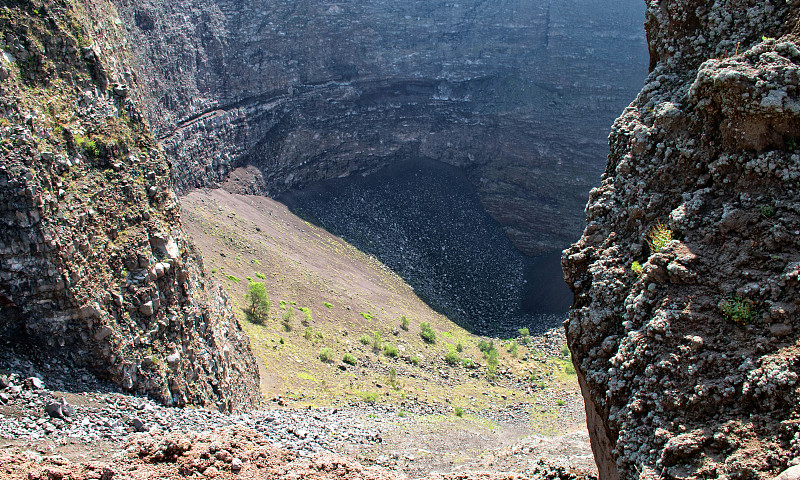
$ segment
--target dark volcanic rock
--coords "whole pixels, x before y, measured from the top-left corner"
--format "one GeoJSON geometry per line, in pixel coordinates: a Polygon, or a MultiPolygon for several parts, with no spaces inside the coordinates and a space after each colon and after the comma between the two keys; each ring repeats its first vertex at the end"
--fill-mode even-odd
{"type": "Polygon", "coordinates": [[[165,2],[150,0],[118,0],[118,8],[138,56],[137,69],[126,78],[140,85],[141,101],[178,172],[175,183],[179,190],[222,184],[232,170],[253,164],[261,171],[249,183],[227,186],[239,193],[277,193],[321,180],[374,171],[395,162],[419,158],[438,160],[464,169],[487,211],[501,224],[514,245],[528,255],[562,248],[580,232],[580,210],[592,178],[601,172],[607,126],[642,82],[646,51],[641,33],[642,3],[638,0],[617,2],[548,0],[479,1],[447,2],[440,0],[331,2],[278,0],[165,2]]]}
{"type": "Polygon", "coordinates": [[[601,478],[772,478],[800,458],[800,332],[796,326],[800,304],[800,157],[797,144],[800,131],[800,46],[797,39],[800,1],[706,1],[672,0],[649,3],[647,22],[653,70],[639,96],[615,123],[610,138],[611,152],[601,186],[593,190],[586,210],[588,224],[581,240],[563,253],[564,274],[575,295],[566,332],[586,403],[588,421],[601,478]],[[672,234],[660,246],[652,241],[653,232],[666,229],[672,234]]]}
{"type": "MultiPolygon", "coordinates": [[[[456,322],[476,333],[515,336],[519,328],[545,329],[563,320],[562,316],[526,315],[522,308],[524,273],[531,262],[510,243],[500,227],[484,210],[472,186],[460,169],[438,162],[418,160],[397,163],[367,177],[355,176],[322,182],[300,191],[293,191],[278,197],[295,213],[316,223],[376,257],[406,280],[421,298],[456,322]]],[[[555,283],[563,285],[559,278],[545,277],[541,284],[555,283]]],[[[537,296],[542,284],[531,287],[530,295],[537,296]]],[[[569,305],[563,305],[562,309],[555,308],[547,313],[562,313],[569,305]]]]}

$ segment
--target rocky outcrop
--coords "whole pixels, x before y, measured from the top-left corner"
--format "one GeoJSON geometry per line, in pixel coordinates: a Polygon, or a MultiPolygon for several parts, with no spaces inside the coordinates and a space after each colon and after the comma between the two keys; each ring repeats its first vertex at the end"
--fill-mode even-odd
{"type": "MultiPolygon", "coordinates": [[[[96,373],[132,392],[148,394],[169,405],[198,404],[229,410],[255,404],[258,400],[258,373],[247,341],[221,292],[205,288],[201,261],[181,228],[179,205],[173,191],[170,165],[142,118],[126,87],[114,73],[124,69],[124,58],[98,49],[93,30],[110,38],[119,33],[118,20],[110,3],[43,1],[8,4],[0,14],[2,62],[0,69],[0,228],[0,332],[3,342],[41,357],[60,355],[77,364],[90,365],[96,373]],[[92,17],[91,29],[85,19],[92,17]]],[[[118,54],[125,49],[115,42],[118,54]]]]}
{"type": "Polygon", "coordinates": [[[388,2],[381,0],[331,3],[316,0],[299,4],[295,0],[195,1],[115,0],[138,65],[126,78],[139,82],[143,106],[177,171],[177,190],[225,184],[231,171],[255,165],[258,175],[225,187],[238,193],[276,194],[322,180],[372,172],[399,161],[432,159],[463,168],[487,211],[500,223],[517,248],[530,255],[563,248],[581,231],[580,211],[592,179],[601,173],[608,125],[640,85],[647,57],[641,33],[641,5],[638,0],[616,2],[544,0],[485,2],[481,0],[388,2]]]}
{"type": "Polygon", "coordinates": [[[581,240],[563,253],[564,274],[575,295],[566,329],[574,363],[580,375],[597,462],[603,478],[770,478],[800,459],[800,324],[800,149],[800,48],[797,44],[799,1],[716,1],[671,0],[648,2],[647,23],[652,71],[640,95],[615,123],[609,140],[611,149],[601,186],[593,190],[586,209],[587,225],[581,240]]]}

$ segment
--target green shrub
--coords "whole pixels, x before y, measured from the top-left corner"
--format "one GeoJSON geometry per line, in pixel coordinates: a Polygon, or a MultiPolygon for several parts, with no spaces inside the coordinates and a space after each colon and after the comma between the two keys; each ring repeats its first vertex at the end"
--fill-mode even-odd
{"type": "Polygon", "coordinates": [[[333,352],[331,348],[325,347],[326,348],[322,348],[319,352],[319,359],[323,362],[327,363],[331,363],[333,359],[333,352]]]}
{"type": "Polygon", "coordinates": [[[357,395],[366,403],[375,403],[378,397],[378,393],[376,392],[357,392],[357,395]]]}
{"type": "Polygon", "coordinates": [[[373,350],[377,352],[381,350],[382,348],[382,337],[380,332],[374,330],[371,342],[373,350]]]}
{"type": "Polygon", "coordinates": [[[458,417],[462,418],[464,414],[464,410],[460,407],[456,406],[454,410],[454,414],[458,417]]]}
{"type": "Polygon", "coordinates": [[[412,356],[410,360],[413,365],[417,366],[419,365],[421,360],[420,359],[418,356],[412,356]]]}
{"type": "Polygon", "coordinates": [[[350,365],[354,366],[357,365],[357,360],[352,354],[348,353],[346,353],[343,358],[343,362],[350,365]]]}
{"type": "Polygon", "coordinates": [[[643,267],[640,262],[636,261],[632,262],[631,267],[632,271],[636,273],[638,275],[642,274],[643,270],[643,267]]]}
{"type": "Polygon", "coordinates": [[[307,326],[304,332],[304,338],[307,340],[312,340],[313,336],[313,328],[309,326],[308,328],[307,326]]]}
{"type": "Polygon", "coordinates": [[[474,362],[469,358],[464,358],[460,360],[462,364],[465,368],[471,368],[474,364],[474,362]]]}
{"type": "Polygon", "coordinates": [[[523,327],[518,330],[520,337],[519,343],[523,345],[527,345],[530,341],[530,332],[528,328],[527,327],[523,327]]]}
{"type": "Polygon", "coordinates": [[[237,277],[233,275],[228,274],[226,275],[225,275],[228,279],[229,280],[235,283],[239,283],[241,280],[237,277]]]}
{"type": "Polygon", "coordinates": [[[267,278],[266,277],[263,273],[257,272],[256,271],[255,276],[258,278],[263,280],[267,278]]]}
{"type": "Polygon", "coordinates": [[[560,349],[560,353],[562,357],[567,358],[570,356],[570,351],[568,345],[564,344],[565,345],[562,345],[560,349]]]}
{"type": "Polygon", "coordinates": [[[409,327],[409,320],[405,317],[407,316],[402,316],[400,325],[402,329],[407,331],[409,327]]]}
{"type": "Polygon", "coordinates": [[[489,352],[495,349],[494,345],[493,340],[480,340],[477,346],[479,350],[484,353],[484,356],[487,356],[489,352]]]}
{"type": "Polygon", "coordinates": [[[775,208],[771,205],[765,205],[767,204],[760,206],[760,212],[762,216],[766,218],[770,218],[774,217],[775,213],[775,208]]]}
{"type": "Polygon", "coordinates": [[[571,361],[567,363],[566,364],[564,368],[565,372],[566,373],[570,375],[575,375],[576,373],[574,366],[571,361]]]}
{"type": "Polygon", "coordinates": [[[383,350],[384,355],[388,356],[389,357],[397,357],[398,353],[398,351],[396,347],[389,343],[385,343],[382,348],[383,350]]]}
{"type": "Polygon", "coordinates": [[[436,339],[435,333],[432,329],[430,323],[424,322],[420,324],[421,331],[420,336],[426,343],[431,344],[435,343],[436,339]]]}
{"type": "Polygon", "coordinates": [[[460,353],[463,352],[463,344],[460,342],[458,342],[456,346],[456,351],[460,353]]]}
{"type": "Polygon", "coordinates": [[[313,320],[312,316],[311,309],[307,307],[301,307],[300,310],[304,315],[304,319],[300,322],[307,327],[313,320]]]}
{"type": "Polygon", "coordinates": [[[517,342],[512,340],[508,348],[508,352],[510,353],[512,357],[516,358],[518,355],[518,346],[517,342]]]}
{"type": "Polygon", "coordinates": [[[742,325],[748,324],[754,321],[757,315],[757,310],[751,300],[734,295],[730,297],[725,298],[720,302],[719,307],[722,314],[726,319],[730,320],[742,325]]]}
{"type": "Polygon", "coordinates": [[[292,330],[291,320],[294,312],[292,307],[287,305],[281,315],[282,319],[281,323],[284,329],[284,330],[288,332],[292,330]]]}
{"type": "Polygon", "coordinates": [[[672,231],[664,226],[660,221],[649,231],[647,242],[652,253],[658,253],[669,243],[673,240],[672,231]]]}
{"type": "Polygon", "coordinates": [[[249,320],[257,324],[263,324],[269,317],[271,303],[266,292],[265,285],[264,283],[256,282],[249,282],[249,291],[247,298],[250,303],[245,313],[249,320]]]}
{"type": "Polygon", "coordinates": [[[333,307],[333,304],[332,304],[328,302],[323,302],[323,304],[326,308],[330,308],[329,309],[333,307]]]}
{"type": "Polygon", "coordinates": [[[370,336],[366,334],[362,334],[359,338],[359,342],[364,345],[369,345],[371,341],[371,337],[370,336]]]}
{"type": "Polygon", "coordinates": [[[449,350],[445,356],[445,360],[448,364],[453,365],[457,364],[460,360],[457,354],[454,350],[449,350]]]}

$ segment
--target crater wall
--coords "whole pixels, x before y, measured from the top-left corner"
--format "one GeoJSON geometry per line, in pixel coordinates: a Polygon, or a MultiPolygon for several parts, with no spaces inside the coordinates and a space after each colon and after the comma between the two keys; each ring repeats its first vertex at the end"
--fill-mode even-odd
{"type": "Polygon", "coordinates": [[[799,2],[795,1],[699,1],[649,1],[646,22],[652,70],[641,93],[615,122],[609,139],[610,153],[600,186],[593,189],[586,210],[587,224],[581,240],[563,252],[562,264],[575,299],[565,328],[585,399],[594,452],[602,478],[772,478],[800,458],[798,315],[800,311],[800,152],[796,143],[800,132],[800,50],[797,43],[799,2]],[[665,242],[652,242],[653,231],[661,231],[665,242]]]}

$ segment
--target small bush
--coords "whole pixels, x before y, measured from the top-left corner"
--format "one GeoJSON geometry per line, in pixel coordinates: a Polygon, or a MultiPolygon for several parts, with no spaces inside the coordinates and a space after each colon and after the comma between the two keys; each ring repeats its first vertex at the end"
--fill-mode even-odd
{"type": "Polygon", "coordinates": [[[384,343],[382,349],[385,356],[392,357],[392,358],[397,357],[398,353],[398,351],[396,347],[389,343],[384,343]]]}
{"type": "Polygon", "coordinates": [[[323,304],[326,308],[330,308],[329,309],[333,307],[333,304],[332,304],[328,302],[323,302],[323,304]]]}
{"type": "Polygon", "coordinates": [[[634,261],[631,265],[631,267],[632,271],[638,275],[641,275],[643,271],[643,267],[640,262],[636,261],[634,261]]]}
{"type": "Polygon", "coordinates": [[[458,342],[456,346],[456,351],[460,353],[463,352],[463,344],[460,342],[458,342]]]}
{"type": "Polygon", "coordinates": [[[373,334],[371,341],[372,346],[373,350],[377,352],[381,350],[383,345],[381,333],[377,331],[374,331],[373,334]]]}
{"type": "Polygon", "coordinates": [[[319,359],[323,362],[327,363],[331,363],[333,359],[333,352],[331,348],[325,347],[320,350],[319,355],[319,359]]]}
{"type": "Polygon", "coordinates": [[[652,253],[658,253],[669,243],[673,240],[672,231],[664,226],[660,221],[649,231],[647,241],[652,253]]]}
{"type": "Polygon", "coordinates": [[[494,350],[494,345],[493,340],[480,340],[477,346],[479,350],[484,353],[484,356],[488,355],[490,351],[494,350]]]}
{"type": "Polygon", "coordinates": [[[346,353],[343,358],[343,362],[350,365],[354,366],[357,365],[357,360],[352,354],[346,353]]]}
{"type": "Polygon", "coordinates": [[[760,212],[762,216],[766,218],[770,218],[774,217],[775,213],[775,209],[773,206],[764,204],[766,205],[760,205],[760,212]]]}
{"type": "Polygon", "coordinates": [[[293,314],[293,308],[287,305],[281,315],[282,319],[281,323],[285,331],[288,332],[292,330],[291,322],[293,314]]]}
{"type": "Polygon", "coordinates": [[[378,393],[376,392],[358,392],[357,395],[366,403],[375,403],[378,397],[378,393]]]}
{"type": "Polygon", "coordinates": [[[266,277],[263,273],[257,272],[256,271],[255,276],[258,278],[264,280],[266,279],[266,277]]]}
{"type": "Polygon", "coordinates": [[[508,351],[514,359],[518,356],[518,346],[517,342],[512,340],[508,348],[508,351]]]}
{"type": "Polygon", "coordinates": [[[308,326],[313,320],[312,316],[311,309],[306,307],[301,307],[300,309],[304,316],[303,320],[301,322],[304,326],[308,326]]]}
{"type": "Polygon", "coordinates": [[[250,321],[257,324],[263,324],[269,317],[271,303],[266,292],[265,285],[264,283],[256,282],[249,282],[249,291],[247,298],[251,304],[245,312],[250,321]]]}
{"type": "Polygon", "coordinates": [[[402,316],[400,325],[402,329],[407,331],[409,327],[410,322],[409,321],[405,316],[402,316]]]}
{"type": "Polygon", "coordinates": [[[364,345],[369,345],[371,341],[371,337],[370,336],[366,334],[362,334],[359,338],[359,342],[364,345]]]}
{"type": "Polygon", "coordinates": [[[435,343],[436,339],[435,333],[432,329],[430,324],[426,322],[422,322],[420,326],[421,329],[420,336],[426,343],[431,344],[435,343]]]}
{"type": "Polygon", "coordinates": [[[527,345],[530,341],[530,331],[527,327],[523,327],[518,330],[520,336],[520,340],[519,343],[523,345],[527,345]]]}
{"type": "Polygon", "coordinates": [[[227,274],[226,277],[229,280],[235,283],[239,283],[241,280],[237,277],[233,275],[227,274]]]}
{"type": "Polygon", "coordinates": [[[419,365],[421,360],[420,359],[418,356],[412,356],[410,360],[413,365],[417,366],[419,365]]]}
{"type": "Polygon", "coordinates": [[[570,351],[568,345],[564,344],[565,345],[562,345],[560,349],[560,353],[562,357],[567,358],[570,356],[570,351]]]}
{"type": "Polygon", "coordinates": [[[474,363],[471,358],[463,358],[462,360],[461,358],[461,363],[465,368],[469,368],[473,367],[474,363]]]}
{"type": "Polygon", "coordinates": [[[571,375],[575,375],[576,373],[574,366],[571,361],[566,364],[564,369],[567,374],[571,375]]]}
{"type": "Polygon", "coordinates": [[[722,300],[719,305],[720,310],[723,316],[727,319],[742,325],[748,324],[754,321],[757,315],[757,311],[752,301],[736,296],[732,296],[722,300]]]}
{"type": "Polygon", "coordinates": [[[457,364],[460,360],[456,352],[452,350],[450,350],[445,356],[445,360],[448,364],[453,365],[457,364]]]}
{"type": "Polygon", "coordinates": [[[454,413],[455,415],[460,418],[463,417],[464,413],[464,412],[462,408],[457,406],[456,408],[455,406],[454,413]]]}
{"type": "Polygon", "coordinates": [[[308,328],[307,326],[304,332],[304,338],[307,340],[312,340],[313,336],[313,328],[309,326],[308,328]]]}

